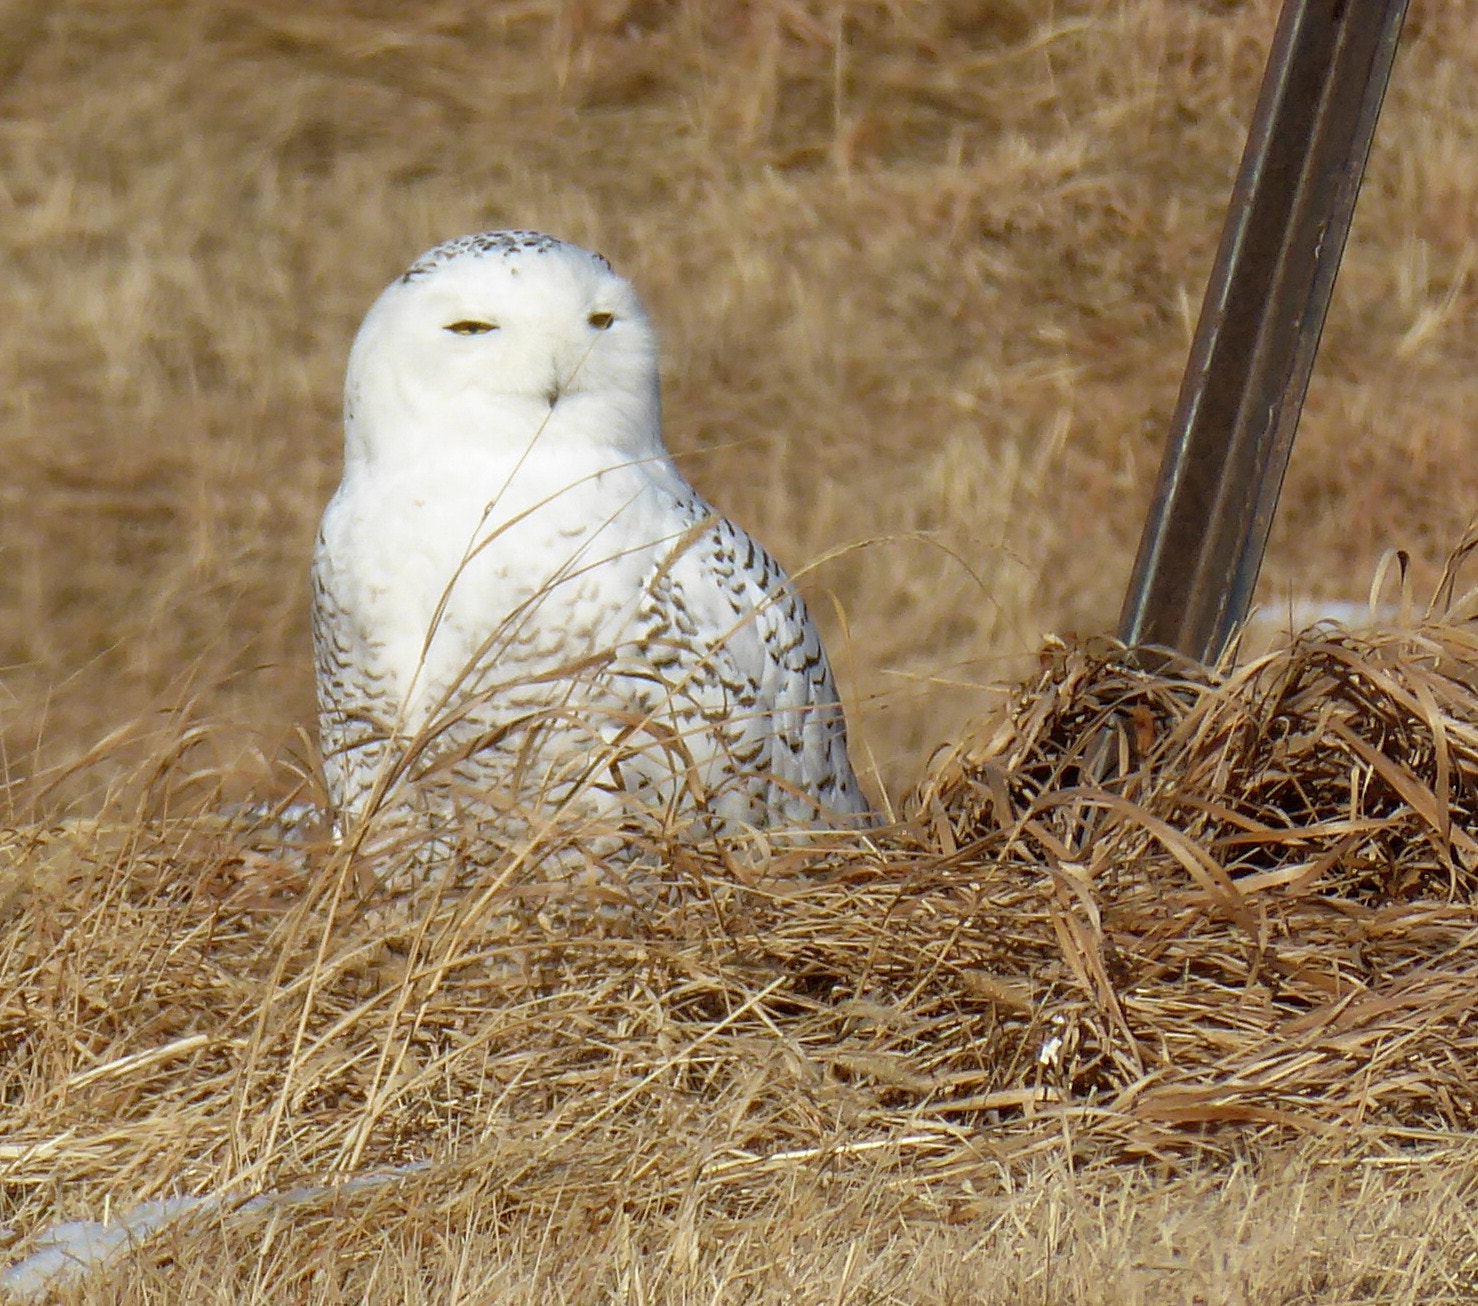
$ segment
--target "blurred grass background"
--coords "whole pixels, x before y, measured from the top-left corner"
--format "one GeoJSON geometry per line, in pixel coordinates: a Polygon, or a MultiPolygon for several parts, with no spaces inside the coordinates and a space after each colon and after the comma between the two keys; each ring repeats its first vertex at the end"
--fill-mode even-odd
{"type": "MultiPolygon", "coordinates": [[[[356,322],[385,282],[430,243],[480,227],[535,226],[602,250],[642,289],[662,334],[669,441],[698,487],[806,578],[866,748],[893,792],[917,779],[926,752],[983,707],[982,685],[1021,671],[1044,633],[1112,628],[1277,9],[1272,0],[831,0],[356,3],[222,0],[145,4],[3,0],[0,70],[0,743],[11,778],[79,757],[107,731],[168,711],[241,726],[226,760],[260,788],[265,757],[313,721],[305,572],[317,517],[338,476],[341,371],[356,322]]],[[[1478,492],[1470,432],[1478,394],[1474,213],[1478,214],[1478,4],[1415,5],[1361,203],[1264,575],[1262,598],[1362,597],[1381,551],[1408,548],[1419,590],[1471,516],[1478,492]]]]}

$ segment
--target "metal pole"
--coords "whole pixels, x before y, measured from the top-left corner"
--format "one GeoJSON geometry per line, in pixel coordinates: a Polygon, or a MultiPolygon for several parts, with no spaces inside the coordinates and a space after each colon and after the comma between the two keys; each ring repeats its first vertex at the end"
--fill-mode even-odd
{"type": "Polygon", "coordinates": [[[1404,17],[1408,0],[1285,0],[1178,399],[1159,479],[1118,628],[1126,645],[1163,645],[1207,662],[1217,660],[1248,611],[1404,17]]]}

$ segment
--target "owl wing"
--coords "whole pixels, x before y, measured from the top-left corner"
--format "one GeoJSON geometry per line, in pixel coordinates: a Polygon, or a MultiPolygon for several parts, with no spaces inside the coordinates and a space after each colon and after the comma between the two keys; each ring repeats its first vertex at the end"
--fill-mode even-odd
{"type": "Polygon", "coordinates": [[[869,811],[848,756],[846,726],[833,675],[820,636],[799,593],[778,562],[744,531],[697,500],[679,507],[687,528],[664,550],[646,582],[640,617],[644,659],[659,670],[675,697],[694,705],[719,748],[713,767],[736,800],[719,806],[736,809],[741,792],[751,800],[748,819],[814,824],[818,819],[857,817],[869,811]]]}
{"type": "Polygon", "coordinates": [[[326,531],[330,518],[326,515],[316,542],[311,574],[312,594],[312,632],[321,747],[326,785],[333,806],[341,821],[361,812],[375,781],[396,716],[393,688],[370,648],[357,610],[358,576],[353,553],[336,547],[326,531]]]}

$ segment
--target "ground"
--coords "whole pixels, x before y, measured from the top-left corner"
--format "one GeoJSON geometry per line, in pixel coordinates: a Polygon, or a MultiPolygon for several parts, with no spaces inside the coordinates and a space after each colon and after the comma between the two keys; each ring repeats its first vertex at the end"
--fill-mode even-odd
{"type": "MultiPolygon", "coordinates": [[[[0,3],[0,449],[0,749],[14,830],[1,885],[11,962],[92,1033],[28,1045],[25,1074],[0,1082],[0,1100],[59,1120],[92,1071],[144,1046],[93,1020],[168,970],[167,879],[212,884],[226,857],[150,827],[133,840],[76,828],[114,799],[190,789],[151,781],[185,755],[198,790],[233,800],[281,795],[314,766],[306,572],[316,519],[338,476],[338,395],[352,331],[380,287],[429,244],[480,227],[535,226],[602,250],[642,290],[661,333],[669,440],[693,482],[803,577],[844,687],[867,782],[881,803],[900,807],[938,747],[961,744],[1000,701],[991,686],[1029,673],[1044,636],[1113,628],[1277,6],[1184,0],[624,2],[393,5],[210,0],[155,5],[0,3]],[[52,979],[34,942],[36,886],[50,886],[72,963],[108,969],[52,979]],[[145,964],[86,931],[127,935],[137,894],[160,952],[145,964]]],[[[581,1206],[529,1201],[509,1215],[471,1179],[416,1180],[420,1212],[387,1221],[384,1299],[454,1299],[565,1300],[1238,1301],[1460,1300],[1472,1278],[1471,1153],[1448,1139],[1419,1165],[1397,1153],[1261,1152],[1165,1174],[1133,1167],[1073,1177],[1069,1145],[968,1198],[957,1188],[912,1220],[890,1164],[758,1193],[749,1207],[610,1210],[582,1225],[581,1206]]],[[[1412,592],[1424,599],[1478,504],[1471,435],[1478,343],[1478,3],[1413,7],[1345,260],[1263,576],[1260,599],[1363,598],[1386,551],[1407,551],[1412,592]]],[[[110,1300],[302,1299],[311,1228],[295,1235],[221,1232],[228,1255],[191,1256],[97,1291],[110,1300]]],[[[83,1149],[50,1177],[56,1210],[76,1216],[167,1190],[166,1175],[83,1149]]],[[[316,1292],[354,1297],[377,1235],[357,1218],[316,1292]]],[[[10,1176],[1,1222],[33,1229],[43,1182],[10,1176]]],[[[253,999],[215,971],[201,985],[234,1021],[253,999]]],[[[190,1021],[164,1010],[152,1042],[195,1037],[190,1021]]],[[[226,1154],[194,1159],[194,1181],[242,1169],[226,1154]]],[[[296,954],[250,911],[267,961],[296,954]]],[[[267,1169],[294,1176],[282,1140],[267,1169]]],[[[141,827],[174,814],[135,806],[141,827]]]]}

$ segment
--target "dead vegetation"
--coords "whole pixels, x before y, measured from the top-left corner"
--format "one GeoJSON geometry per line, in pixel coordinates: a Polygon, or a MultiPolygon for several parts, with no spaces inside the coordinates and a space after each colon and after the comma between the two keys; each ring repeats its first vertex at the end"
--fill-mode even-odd
{"type": "MultiPolygon", "coordinates": [[[[1444,622],[1375,635],[1315,635],[1231,670],[1137,667],[1095,640],[1053,642],[1028,676],[1041,631],[1111,625],[1276,6],[1260,3],[626,4],[11,4],[0,59],[4,565],[0,570],[6,808],[0,838],[0,1220],[14,1261],[48,1223],[190,1192],[233,1196],[76,1294],[115,1301],[1461,1301],[1473,1296],[1474,875],[1478,870],[1478,653],[1464,602],[1442,603],[1444,622]],[[681,897],[596,929],[508,929],[517,879],[389,904],[327,844],[288,851],[219,812],[223,800],[313,792],[304,570],[314,522],[337,472],[337,392],[353,324],[385,279],[437,238],[497,224],[543,226],[604,249],[643,288],[663,329],[670,435],[697,484],[797,569],[836,550],[809,575],[861,728],[901,819],[874,841],[757,859],[673,849],[681,897]],[[425,1160],[431,1165],[384,1187],[229,1215],[252,1194],[425,1160]],[[993,700],[975,686],[1008,668],[1029,678],[993,700]]],[[[1423,586],[1478,501],[1471,446],[1478,11],[1467,2],[1413,12],[1275,537],[1264,595],[1362,593],[1379,552],[1403,545],[1423,586]]]]}
{"type": "MultiPolygon", "coordinates": [[[[1386,636],[1314,635],[1235,670],[1137,669],[1112,645],[1050,649],[1043,670],[968,742],[940,758],[897,827],[826,853],[779,853],[761,862],[676,846],[668,859],[684,893],[613,918],[543,931],[517,904],[527,887],[493,869],[478,890],[364,897],[354,863],[325,844],[292,852],[186,801],[201,776],[171,758],[97,821],[25,822],[10,830],[0,1092],[9,1105],[3,1155],[11,1222],[23,1230],[62,1214],[190,1192],[256,1193],[431,1161],[380,1192],[320,1196],[268,1221],[276,1237],[345,1239],[334,1282],[350,1297],[380,1253],[448,1220],[487,1257],[505,1236],[518,1255],[495,1260],[510,1283],[563,1282],[529,1250],[537,1232],[626,1242],[629,1274],[695,1274],[728,1238],[739,1238],[758,1273],[771,1229],[793,1207],[840,1221],[876,1276],[889,1272],[873,1223],[901,1221],[921,1243],[1028,1213],[1050,1183],[1079,1214],[1113,1202],[1121,1163],[1147,1160],[1204,1207],[1208,1171],[1345,1189],[1421,1165],[1460,1183],[1478,1102],[1473,814],[1478,787],[1478,693],[1471,631],[1435,624],[1386,636]],[[667,1240],[687,1228],[686,1266],[667,1240]],[[1290,1144],[1304,1168],[1266,1149],[1290,1144]]],[[[172,1229],[144,1254],[160,1292],[177,1292],[191,1262],[172,1229]]],[[[263,1213],[229,1218],[230,1202],[207,1221],[247,1265],[263,1213]]],[[[1470,1274],[1478,1252],[1460,1238],[1431,1263],[1429,1285],[1470,1274]]],[[[619,1296],[605,1264],[580,1291],[619,1296]]],[[[296,1281],[289,1250],[274,1293],[296,1281]]]]}

